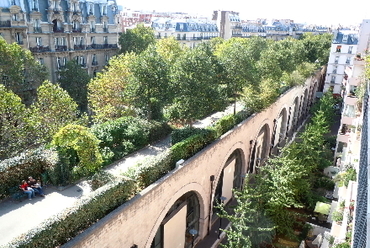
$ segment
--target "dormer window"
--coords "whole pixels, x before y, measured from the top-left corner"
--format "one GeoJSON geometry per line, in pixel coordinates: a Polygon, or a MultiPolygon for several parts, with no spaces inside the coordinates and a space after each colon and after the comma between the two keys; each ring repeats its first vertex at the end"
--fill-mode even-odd
{"type": "Polygon", "coordinates": [[[107,15],[107,7],[108,6],[104,5],[102,7],[102,15],[107,15]]]}
{"type": "Polygon", "coordinates": [[[94,5],[95,4],[91,3],[89,5],[89,15],[94,15],[94,5]]]}
{"type": "Polygon", "coordinates": [[[345,43],[348,41],[348,35],[343,35],[343,37],[342,42],[345,43]]]}

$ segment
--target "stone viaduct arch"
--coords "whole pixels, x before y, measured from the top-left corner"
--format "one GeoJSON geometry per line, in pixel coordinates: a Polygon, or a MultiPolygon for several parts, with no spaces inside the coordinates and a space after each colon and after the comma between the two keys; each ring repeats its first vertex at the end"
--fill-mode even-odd
{"type": "Polygon", "coordinates": [[[188,248],[189,242],[188,236],[189,228],[197,230],[195,243],[199,242],[208,235],[210,229],[217,219],[214,208],[215,201],[222,196],[226,198],[225,203],[232,199],[232,189],[241,187],[246,173],[255,173],[257,166],[261,166],[271,154],[278,154],[278,147],[284,145],[292,136],[293,132],[297,130],[300,118],[303,121],[316,96],[317,83],[310,79],[306,83],[306,87],[296,87],[288,91],[267,109],[248,118],[197,154],[184,162],[182,166],[175,169],[141,192],[131,200],[118,208],[80,235],[62,247],[130,247],[149,248],[155,247],[172,248],[167,235],[175,236],[181,247],[188,248]],[[160,245],[155,246],[156,236],[161,235],[160,245]],[[158,230],[163,233],[158,234],[158,230]]]}

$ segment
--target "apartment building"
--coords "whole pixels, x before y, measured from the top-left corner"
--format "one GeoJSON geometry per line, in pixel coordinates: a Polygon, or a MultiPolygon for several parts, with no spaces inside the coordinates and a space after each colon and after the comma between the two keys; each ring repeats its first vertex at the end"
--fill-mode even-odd
{"type": "Polygon", "coordinates": [[[92,76],[106,65],[110,57],[116,54],[118,50],[117,43],[121,29],[119,24],[118,11],[118,7],[115,1],[101,0],[31,0],[27,1],[17,0],[0,0],[0,35],[9,43],[16,42],[25,49],[29,49],[37,60],[49,69],[50,79],[53,83],[58,80],[59,72],[69,60],[75,60],[92,76]]]}
{"type": "Polygon", "coordinates": [[[358,39],[358,31],[353,30],[340,30],[335,32],[334,31],[334,36],[330,51],[330,54],[327,69],[327,73],[324,88],[324,93],[330,89],[331,89],[335,95],[339,96],[341,93],[342,81],[346,78],[345,71],[346,66],[352,66],[354,62],[355,57],[357,53],[358,39]]]}
{"type": "Polygon", "coordinates": [[[152,21],[152,27],[154,31],[155,35],[157,39],[166,38],[171,36],[176,38],[183,46],[187,46],[193,48],[199,43],[203,41],[212,39],[219,36],[218,28],[216,23],[210,21],[199,19],[174,19],[162,18],[158,18],[152,21]]]}

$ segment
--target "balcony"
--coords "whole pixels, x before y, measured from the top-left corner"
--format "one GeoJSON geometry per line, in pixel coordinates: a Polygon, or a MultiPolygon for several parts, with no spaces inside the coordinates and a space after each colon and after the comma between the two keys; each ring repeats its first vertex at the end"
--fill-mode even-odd
{"type": "Polygon", "coordinates": [[[92,66],[97,66],[98,64],[98,62],[96,61],[92,61],[92,66]]]}
{"type": "Polygon", "coordinates": [[[53,28],[53,32],[56,33],[64,33],[64,28],[53,28]]]}
{"type": "Polygon", "coordinates": [[[33,31],[35,32],[33,33],[42,33],[42,31],[41,27],[34,27],[33,31]]]}
{"type": "Polygon", "coordinates": [[[11,21],[9,20],[5,21],[0,21],[0,27],[11,27],[11,21]]]}
{"type": "Polygon", "coordinates": [[[81,33],[82,32],[82,28],[73,28],[72,31],[74,33],[81,33]]]}
{"type": "Polygon", "coordinates": [[[74,50],[85,50],[86,48],[86,46],[84,45],[74,45],[74,50]]]}
{"type": "Polygon", "coordinates": [[[96,29],[94,28],[90,28],[90,31],[94,33],[95,31],[96,33],[96,29]]]}
{"type": "Polygon", "coordinates": [[[349,93],[345,98],[345,104],[354,105],[356,105],[358,100],[358,99],[355,95],[354,93],[349,93]]]}
{"type": "Polygon", "coordinates": [[[29,48],[30,51],[34,53],[49,52],[51,51],[49,47],[50,46],[44,46],[46,47],[42,46],[35,46],[37,47],[33,47],[29,48]]]}
{"type": "Polygon", "coordinates": [[[55,51],[60,52],[69,50],[67,48],[67,46],[56,46],[55,49],[55,51]]]}

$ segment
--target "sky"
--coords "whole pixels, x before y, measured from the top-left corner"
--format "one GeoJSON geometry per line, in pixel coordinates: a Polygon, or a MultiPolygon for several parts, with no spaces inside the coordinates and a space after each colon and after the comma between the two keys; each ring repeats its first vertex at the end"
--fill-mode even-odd
{"type": "Polygon", "coordinates": [[[198,14],[210,17],[214,10],[225,10],[238,12],[242,20],[251,20],[259,18],[276,19],[290,19],[298,23],[302,23],[322,25],[355,25],[361,23],[363,19],[370,19],[370,0],[312,0],[308,1],[292,0],[256,0],[252,1],[242,0],[185,0],[181,1],[175,0],[116,0],[117,4],[132,10],[143,10],[161,12],[169,11],[174,12],[184,12],[194,14],[198,14]]]}

